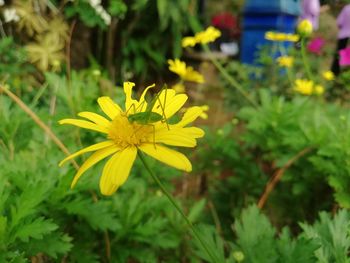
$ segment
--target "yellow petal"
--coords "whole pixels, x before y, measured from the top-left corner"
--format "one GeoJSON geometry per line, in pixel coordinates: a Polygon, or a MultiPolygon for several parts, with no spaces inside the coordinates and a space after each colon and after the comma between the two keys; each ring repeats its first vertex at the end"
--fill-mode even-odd
{"type": "Polygon", "coordinates": [[[183,127],[197,119],[202,113],[203,111],[200,106],[195,106],[190,108],[189,108],[185,113],[183,117],[180,122],[179,122],[175,125],[178,126],[183,127]]]}
{"type": "Polygon", "coordinates": [[[104,96],[97,99],[98,103],[103,112],[112,120],[123,111],[121,109],[110,97],[104,96]]]}
{"type": "Polygon", "coordinates": [[[120,186],[125,183],[129,175],[132,166],[135,160],[137,153],[136,147],[128,147],[117,153],[112,156],[108,161],[104,167],[101,179],[100,180],[100,189],[102,194],[106,195],[110,195],[114,193],[118,188],[120,186]]]}
{"type": "Polygon", "coordinates": [[[105,118],[98,114],[91,112],[82,112],[78,113],[78,116],[85,118],[95,123],[100,126],[109,127],[111,122],[109,121],[105,118]]]}
{"type": "Polygon", "coordinates": [[[144,152],[148,155],[168,165],[184,171],[189,172],[192,170],[192,166],[190,162],[187,158],[186,156],[181,153],[163,146],[156,144],[142,144],[139,148],[140,150],[144,152]]]}
{"type": "Polygon", "coordinates": [[[123,89],[124,87],[125,99],[125,111],[131,114],[135,114],[135,110],[138,106],[139,102],[136,100],[132,99],[132,90],[135,85],[135,83],[129,82],[124,82],[123,89]]]}
{"type": "Polygon", "coordinates": [[[167,90],[163,90],[154,106],[152,111],[153,111],[161,115],[165,115],[164,117],[168,119],[172,117],[176,112],[178,112],[185,103],[189,97],[185,94],[176,94],[175,90],[169,89],[165,89],[167,90]]]}
{"type": "Polygon", "coordinates": [[[119,149],[119,148],[115,146],[109,146],[111,147],[104,148],[93,153],[82,165],[77,172],[72,182],[71,187],[72,188],[74,187],[77,182],[84,172],[94,165],[98,162],[110,155],[120,150],[119,149]]]}
{"type": "Polygon", "coordinates": [[[69,124],[82,128],[93,130],[103,133],[108,133],[108,129],[107,128],[96,124],[88,121],[76,119],[64,119],[59,121],[59,124],[69,124]]]}
{"type": "MultiPolygon", "coordinates": [[[[196,146],[196,140],[190,134],[189,136],[183,128],[175,128],[169,129],[165,128],[155,133],[155,142],[158,143],[163,143],[168,145],[186,147],[192,147],[196,146]]],[[[154,140],[152,139],[154,138],[149,138],[150,141],[154,140]]]]}
{"type": "Polygon", "coordinates": [[[185,127],[187,128],[183,128],[183,132],[185,132],[187,136],[192,136],[194,138],[200,138],[204,136],[205,134],[205,133],[202,129],[195,127],[185,127]]]}
{"type": "Polygon", "coordinates": [[[59,163],[59,166],[61,166],[66,162],[84,153],[89,152],[100,150],[100,149],[108,147],[114,145],[114,142],[112,141],[105,141],[103,142],[97,143],[76,152],[70,155],[63,160],[59,163]]]}

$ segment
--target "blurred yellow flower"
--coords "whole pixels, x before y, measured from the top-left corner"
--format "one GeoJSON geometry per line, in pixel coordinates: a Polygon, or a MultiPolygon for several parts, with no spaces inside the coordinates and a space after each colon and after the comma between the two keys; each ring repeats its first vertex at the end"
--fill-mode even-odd
{"type": "Polygon", "coordinates": [[[307,19],[302,19],[304,20],[300,21],[297,27],[297,32],[302,36],[308,37],[306,36],[308,36],[312,33],[313,29],[312,23],[307,19]]]}
{"type": "Polygon", "coordinates": [[[112,195],[127,179],[137,155],[137,151],[141,151],[154,158],[166,164],[187,172],[191,171],[192,165],[185,155],[175,150],[170,149],[164,145],[184,147],[195,147],[197,142],[196,139],[201,137],[205,134],[202,129],[195,127],[186,127],[203,113],[202,108],[197,106],[187,109],[179,123],[169,124],[166,120],[178,112],[187,100],[187,94],[177,94],[173,89],[164,89],[157,95],[150,113],[145,99],[147,91],[155,85],[148,86],[141,95],[140,100],[136,100],[132,98],[132,90],[135,84],[130,82],[124,82],[125,103],[124,110],[109,97],[106,96],[98,98],[97,102],[107,118],[92,112],[81,112],[77,115],[85,119],[64,119],[59,122],[61,124],[68,124],[102,133],[106,138],[106,140],[92,145],[81,150],[69,156],[59,163],[60,166],[66,162],[84,153],[94,152],[82,165],[77,172],[70,187],[75,185],[84,172],[100,161],[110,156],[111,157],[104,166],[100,180],[100,190],[103,195],[112,195]],[[163,117],[163,119],[152,122],[144,123],[136,120],[136,116],[146,112],[163,117]],[[164,101],[164,105],[160,104],[164,101]]]}
{"type": "Polygon", "coordinates": [[[324,87],[320,85],[316,85],[312,82],[314,81],[303,79],[296,79],[295,82],[294,91],[304,95],[310,95],[315,94],[320,95],[324,93],[324,87]]]}
{"type": "Polygon", "coordinates": [[[322,74],[323,78],[326,80],[331,81],[335,79],[335,76],[333,72],[331,71],[324,71],[322,74]]]}
{"type": "Polygon", "coordinates": [[[199,83],[204,83],[204,77],[200,73],[196,71],[191,67],[187,67],[185,62],[178,60],[180,59],[170,60],[171,59],[168,60],[169,66],[169,70],[175,73],[180,76],[181,79],[185,81],[189,81],[199,83]]]}
{"type": "Polygon", "coordinates": [[[294,34],[290,34],[278,32],[269,31],[265,33],[265,39],[272,41],[276,41],[279,42],[283,41],[296,42],[299,40],[299,36],[294,34]]]}
{"type": "Polygon", "coordinates": [[[320,85],[316,85],[314,88],[314,93],[318,95],[322,95],[324,92],[324,87],[320,85]]]}
{"type": "Polygon", "coordinates": [[[176,93],[184,93],[185,91],[185,87],[182,83],[178,83],[174,85],[173,84],[172,89],[176,91],[176,93]]]}
{"type": "Polygon", "coordinates": [[[284,67],[290,68],[293,64],[294,60],[294,58],[290,56],[281,56],[277,58],[277,62],[279,66],[284,67]]]}
{"type": "Polygon", "coordinates": [[[184,37],[182,40],[182,47],[187,47],[189,46],[194,47],[197,43],[197,41],[195,37],[184,37]]]}
{"type": "Polygon", "coordinates": [[[219,30],[212,26],[210,26],[204,31],[196,33],[194,37],[184,37],[182,40],[182,47],[195,46],[195,45],[200,43],[202,44],[206,44],[214,41],[219,37],[221,36],[221,32],[219,30]]]}
{"type": "Polygon", "coordinates": [[[312,95],[313,91],[313,85],[314,85],[313,81],[309,80],[302,79],[298,79],[294,81],[296,82],[295,83],[294,90],[299,93],[305,95],[312,95]]]}

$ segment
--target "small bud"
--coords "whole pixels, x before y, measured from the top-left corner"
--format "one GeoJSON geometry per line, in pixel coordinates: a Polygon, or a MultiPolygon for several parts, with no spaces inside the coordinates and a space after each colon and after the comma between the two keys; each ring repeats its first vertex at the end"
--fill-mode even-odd
{"type": "Polygon", "coordinates": [[[313,28],[312,24],[309,20],[305,19],[299,23],[297,27],[297,31],[302,37],[306,37],[310,36],[313,30],[313,28]]]}
{"type": "Polygon", "coordinates": [[[243,261],[245,257],[242,251],[234,251],[232,254],[233,258],[238,262],[242,262],[243,261]]]}
{"type": "Polygon", "coordinates": [[[95,77],[100,77],[101,75],[101,71],[97,69],[96,69],[92,71],[92,75],[95,77]]]}
{"type": "Polygon", "coordinates": [[[236,118],[233,118],[231,122],[232,122],[233,125],[237,125],[239,122],[240,121],[236,118]]]}

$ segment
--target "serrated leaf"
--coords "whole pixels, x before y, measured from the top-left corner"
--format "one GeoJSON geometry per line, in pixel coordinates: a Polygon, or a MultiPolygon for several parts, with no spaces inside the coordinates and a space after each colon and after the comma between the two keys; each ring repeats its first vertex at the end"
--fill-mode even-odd
{"type": "Polygon", "coordinates": [[[17,238],[24,242],[28,242],[30,238],[38,239],[42,239],[44,235],[46,235],[50,233],[58,228],[58,226],[51,221],[53,220],[45,220],[45,218],[41,217],[39,217],[30,223],[20,226],[19,228],[14,235],[15,239],[17,238]]]}
{"type": "MultiPolygon", "coordinates": [[[[64,255],[66,254],[72,249],[73,245],[71,242],[72,240],[73,239],[66,234],[63,235],[59,233],[53,233],[48,235],[43,239],[39,240],[32,240],[27,248],[28,254],[31,255],[36,255],[39,253],[43,253],[55,259],[60,255],[64,255]]],[[[84,262],[86,261],[81,261],[84,262]]]]}

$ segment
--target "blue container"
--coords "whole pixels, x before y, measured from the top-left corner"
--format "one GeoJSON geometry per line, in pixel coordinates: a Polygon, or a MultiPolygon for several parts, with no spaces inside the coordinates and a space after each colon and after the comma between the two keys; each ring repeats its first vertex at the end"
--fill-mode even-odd
{"type": "Polygon", "coordinates": [[[271,13],[280,14],[280,13],[293,15],[297,16],[300,14],[301,10],[300,0],[246,0],[245,4],[244,13],[271,13]]]}
{"type": "MultiPolygon", "coordinates": [[[[244,15],[242,24],[243,26],[243,30],[241,38],[241,51],[240,58],[242,63],[253,64],[258,64],[255,62],[260,47],[268,45],[273,45],[274,43],[265,39],[265,33],[268,31],[275,31],[287,33],[294,33],[298,17],[300,13],[300,4],[299,0],[246,0],[246,4],[244,10],[244,15]]],[[[282,42],[281,44],[286,48],[290,47],[293,44],[289,42],[282,42]]],[[[274,56],[278,56],[278,54],[271,54],[274,56]]]]}

